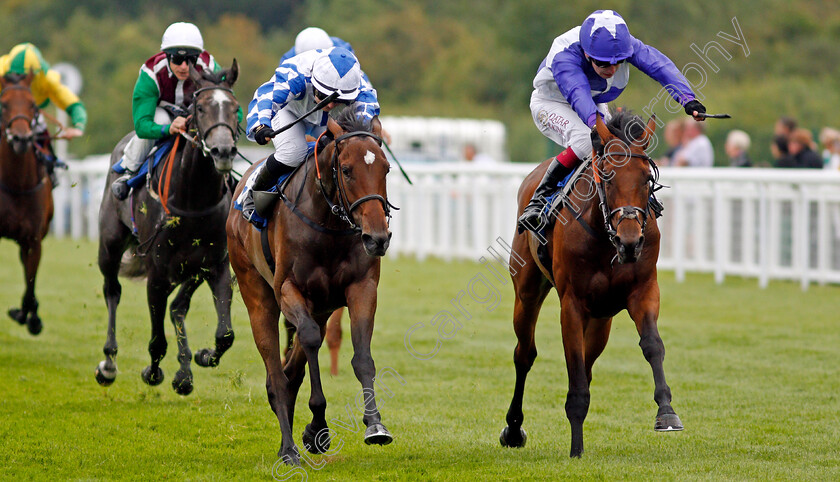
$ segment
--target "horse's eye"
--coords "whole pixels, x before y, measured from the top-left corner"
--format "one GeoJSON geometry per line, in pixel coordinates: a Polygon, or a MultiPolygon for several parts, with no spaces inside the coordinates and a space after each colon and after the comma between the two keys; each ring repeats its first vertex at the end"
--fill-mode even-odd
{"type": "Polygon", "coordinates": [[[196,108],[197,111],[203,113],[204,111],[204,107],[201,105],[197,105],[196,108]]]}
{"type": "Polygon", "coordinates": [[[348,166],[341,166],[341,171],[344,176],[349,177],[350,177],[351,172],[351,168],[348,166]]]}

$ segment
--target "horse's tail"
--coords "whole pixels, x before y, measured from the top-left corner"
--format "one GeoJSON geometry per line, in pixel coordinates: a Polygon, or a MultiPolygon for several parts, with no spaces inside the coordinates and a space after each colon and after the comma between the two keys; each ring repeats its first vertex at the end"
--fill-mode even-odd
{"type": "Polygon", "coordinates": [[[124,252],[121,262],[119,273],[120,276],[133,279],[140,279],[146,277],[147,273],[146,263],[143,261],[145,260],[136,254],[137,246],[132,246],[124,252]]]}

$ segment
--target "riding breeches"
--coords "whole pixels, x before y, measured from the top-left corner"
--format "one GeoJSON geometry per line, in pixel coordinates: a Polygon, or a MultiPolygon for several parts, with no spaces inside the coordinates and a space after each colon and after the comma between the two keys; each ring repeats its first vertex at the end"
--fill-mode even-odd
{"type": "MultiPolygon", "coordinates": [[[[147,139],[139,138],[135,133],[126,145],[124,149],[122,164],[125,168],[133,173],[138,171],[154,146],[158,139],[147,139]]],[[[161,125],[166,125],[172,123],[173,117],[164,109],[158,106],[155,111],[154,122],[161,125]]]]}
{"type": "MultiPolygon", "coordinates": [[[[307,152],[307,145],[306,134],[316,138],[327,129],[325,126],[321,126],[315,125],[303,120],[287,130],[279,134],[272,139],[273,144],[275,148],[274,160],[287,166],[293,167],[297,167],[305,161],[307,152]]],[[[282,109],[276,113],[272,119],[271,129],[277,129],[287,125],[295,120],[297,116],[292,109],[282,109]]]]}
{"type": "MultiPolygon", "coordinates": [[[[590,136],[591,129],[581,120],[577,113],[558,90],[537,89],[533,91],[530,102],[530,107],[535,124],[544,135],[561,146],[570,147],[579,159],[586,159],[592,155],[592,142],[590,136]]],[[[597,104],[598,111],[604,115],[605,122],[611,117],[606,103],[597,104]]]]}

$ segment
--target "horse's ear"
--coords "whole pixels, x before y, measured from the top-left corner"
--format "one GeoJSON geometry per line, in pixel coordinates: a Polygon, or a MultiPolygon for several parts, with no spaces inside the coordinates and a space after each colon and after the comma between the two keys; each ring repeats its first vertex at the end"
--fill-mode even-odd
{"type": "Polygon", "coordinates": [[[605,124],[600,114],[596,113],[596,122],[595,127],[598,134],[602,142],[602,145],[605,145],[614,137],[605,124]]]}
{"type": "Polygon", "coordinates": [[[656,123],[656,117],[654,113],[650,118],[647,124],[640,140],[640,144],[644,147],[642,148],[646,150],[650,140],[650,138],[654,135],[657,124],[656,123]]]}
{"type": "Polygon", "coordinates": [[[32,81],[33,81],[35,74],[32,68],[30,68],[25,78],[24,78],[22,83],[27,86],[30,86],[32,81]]]}
{"type": "Polygon", "coordinates": [[[231,66],[224,80],[228,87],[232,87],[238,78],[239,68],[237,60],[234,58],[231,66]]]}
{"type": "Polygon", "coordinates": [[[197,86],[199,83],[203,78],[201,74],[195,67],[192,63],[188,63],[189,65],[189,77],[197,86]]]}
{"type": "Polygon", "coordinates": [[[374,116],[370,123],[371,127],[371,132],[381,139],[382,137],[382,128],[381,123],[378,117],[379,116],[374,116]]]}
{"type": "Polygon", "coordinates": [[[345,132],[337,122],[330,116],[328,119],[327,127],[333,136],[333,138],[337,138],[345,133],[345,132]]]}

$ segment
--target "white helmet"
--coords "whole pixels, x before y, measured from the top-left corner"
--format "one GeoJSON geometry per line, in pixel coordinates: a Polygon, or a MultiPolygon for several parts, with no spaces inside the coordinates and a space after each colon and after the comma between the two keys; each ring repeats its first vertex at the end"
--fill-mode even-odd
{"type": "Polygon", "coordinates": [[[297,36],[295,40],[295,54],[299,54],[310,50],[319,49],[325,49],[333,47],[333,43],[328,34],[323,29],[316,27],[309,27],[302,30],[297,36]]]}
{"type": "Polygon", "coordinates": [[[361,71],[358,60],[351,52],[343,48],[332,48],[321,55],[314,63],[311,78],[313,86],[322,93],[328,95],[334,92],[339,91],[338,100],[354,102],[358,95],[361,82],[361,71]]]}
{"type": "Polygon", "coordinates": [[[198,28],[193,23],[178,22],[170,25],[165,31],[162,38],[161,51],[174,50],[185,50],[185,53],[201,53],[204,49],[204,45],[202,36],[198,28]]]}

